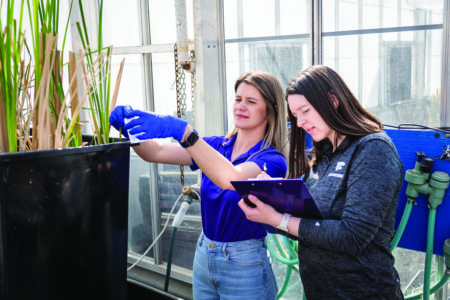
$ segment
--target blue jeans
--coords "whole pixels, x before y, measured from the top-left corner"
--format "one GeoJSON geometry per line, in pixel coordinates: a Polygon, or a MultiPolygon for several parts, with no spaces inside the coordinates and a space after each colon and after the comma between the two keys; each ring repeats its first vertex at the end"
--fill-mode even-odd
{"type": "Polygon", "coordinates": [[[199,238],[194,259],[193,272],[193,295],[195,300],[216,299],[228,299],[232,300],[241,299],[246,300],[255,299],[259,300],[268,299],[276,299],[277,289],[275,278],[271,266],[270,261],[264,239],[255,239],[236,242],[218,242],[210,240],[202,233],[199,238]]]}

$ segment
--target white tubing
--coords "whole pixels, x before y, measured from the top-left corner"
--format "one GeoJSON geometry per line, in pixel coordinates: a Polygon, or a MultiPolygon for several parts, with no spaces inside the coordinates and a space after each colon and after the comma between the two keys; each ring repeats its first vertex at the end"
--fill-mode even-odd
{"type": "Polygon", "coordinates": [[[183,201],[176,215],[173,220],[172,225],[174,227],[179,227],[184,217],[184,216],[188,209],[190,205],[191,204],[186,201],[183,201]]]}

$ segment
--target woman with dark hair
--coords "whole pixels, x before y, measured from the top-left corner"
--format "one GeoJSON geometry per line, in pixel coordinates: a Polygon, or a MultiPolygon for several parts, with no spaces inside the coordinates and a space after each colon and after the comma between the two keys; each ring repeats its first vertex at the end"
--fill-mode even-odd
{"type": "Polygon", "coordinates": [[[390,243],[394,233],[395,215],[403,179],[403,165],[391,140],[383,131],[381,122],[362,107],[340,76],[331,68],[324,66],[312,66],[299,73],[288,85],[286,95],[289,109],[288,113],[291,126],[289,164],[289,179],[301,176],[325,219],[299,218],[280,213],[254,196],[249,196],[249,200],[255,204],[255,208],[250,207],[242,199],[239,204],[249,220],[274,226],[281,233],[298,239],[299,266],[306,299],[403,299],[398,274],[394,267],[394,258],[391,252],[390,243]],[[313,138],[313,147],[309,152],[305,147],[305,138],[308,133],[313,138]]]}
{"type": "Polygon", "coordinates": [[[267,166],[269,175],[277,177],[285,177],[287,170],[286,158],[282,154],[287,143],[286,124],[286,107],[283,89],[279,81],[272,75],[262,72],[248,72],[239,77],[235,84],[235,99],[233,108],[235,128],[226,136],[218,136],[199,138],[198,134],[186,121],[170,116],[135,110],[125,106],[119,106],[111,113],[110,123],[118,130],[122,127],[126,134],[133,134],[142,140],[150,139],[133,148],[145,161],[181,165],[190,165],[192,170],[202,169],[201,194],[201,210],[203,231],[198,239],[193,268],[193,299],[275,299],[277,294],[276,284],[264,239],[269,226],[247,220],[238,205],[240,197],[229,181],[255,178],[267,166]],[[174,137],[180,143],[160,143],[153,139],[174,137]],[[125,118],[133,119],[125,125],[125,118]]]}

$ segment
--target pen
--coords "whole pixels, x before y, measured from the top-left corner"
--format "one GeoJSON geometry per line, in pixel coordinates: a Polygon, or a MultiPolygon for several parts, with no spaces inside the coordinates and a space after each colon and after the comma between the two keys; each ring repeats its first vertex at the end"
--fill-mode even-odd
{"type": "Polygon", "coordinates": [[[267,167],[265,162],[263,166],[263,170],[267,175],[267,167]]]}

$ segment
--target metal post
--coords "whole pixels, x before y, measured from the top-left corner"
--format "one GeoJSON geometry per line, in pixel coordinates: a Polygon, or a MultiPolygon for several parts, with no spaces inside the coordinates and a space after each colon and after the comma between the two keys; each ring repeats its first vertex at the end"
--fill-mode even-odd
{"type": "Polygon", "coordinates": [[[224,0],[217,0],[217,16],[218,50],[219,62],[218,66],[219,70],[219,80],[222,87],[221,91],[222,97],[221,101],[222,105],[223,130],[223,133],[226,134],[228,126],[227,104],[226,81],[226,69],[225,46],[225,40],[224,17],[224,0]]]}
{"type": "Polygon", "coordinates": [[[196,92],[197,98],[196,125],[197,129],[201,136],[222,135],[227,129],[226,91],[225,63],[223,19],[223,8],[221,0],[212,1],[210,0],[193,0],[194,26],[196,61],[196,92]]]}
{"type": "Polygon", "coordinates": [[[314,65],[322,64],[322,4],[322,0],[313,0],[312,21],[312,61],[314,65]]]}
{"type": "MultiPolygon", "coordinates": [[[[158,184],[157,180],[158,176],[157,168],[157,164],[153,163],[149,163],[149,184],[150,190],[149,192],[151,204],[151,213],[152,235],[153,240],[157,237],[161,230],[161,213],[160,209],[158,184]]],[[[144,81],[145,95],[146,102],[145,103],[146,109],[150,110],[154,110],[154,102],[152,72],[152,58],[151,53],[144,53],[143,56],[144,81]]],[[[149,7],[149,3],[145,0],[140,0],[140,12],[139,17],[140,17],[142,45],[150,45],[151,43],[149,7]]],[[[154,264],[162,264],[162,251],[161,242],[160,240],[155,243],[153,248],[154,258],[154,264]]]]}
{"type": "Polygon", "coordinates": [[[450,23],[450,0],[445,0],[444,4],[443,19],[443,33],[442,66],[442,77],[441,110],[440,126],[445,127],[450,126],[450,122],[449,118],[450,114],[450,107],[448,104],[450,101],[450,92],[449,94],[450,78],[449,74],[450,72],[450,23]]]}

